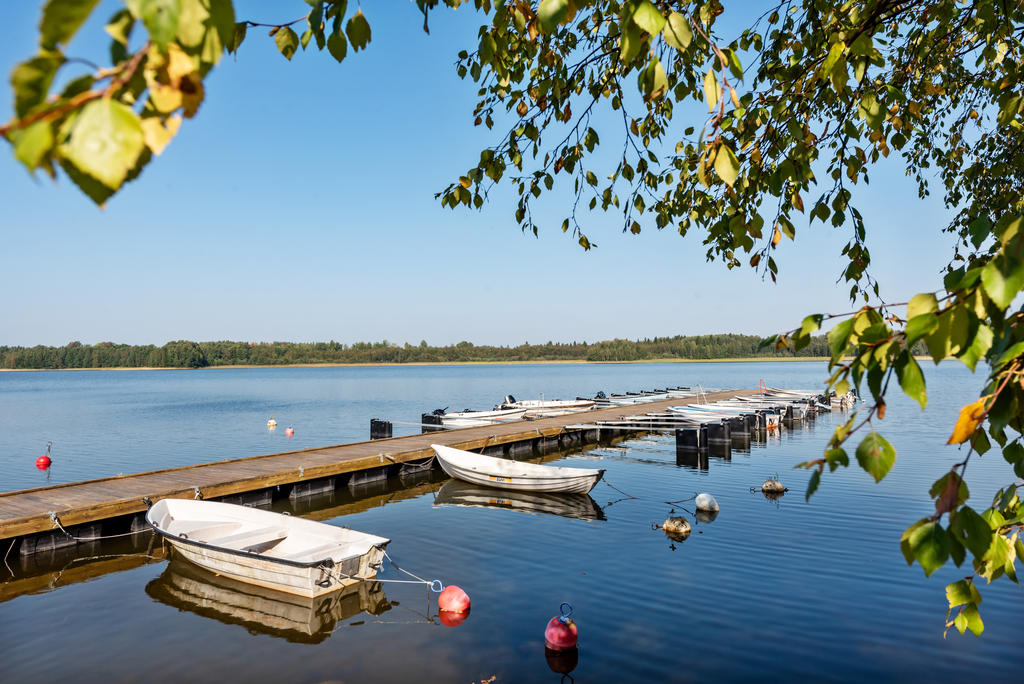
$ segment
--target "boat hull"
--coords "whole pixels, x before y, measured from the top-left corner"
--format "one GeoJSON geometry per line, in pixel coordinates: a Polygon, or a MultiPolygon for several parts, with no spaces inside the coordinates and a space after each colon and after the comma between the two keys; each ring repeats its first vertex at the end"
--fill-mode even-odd
{"type": "Polygon", "coordinates": [[[475,484],[503,489],[542,492],[588,493],[603,476],[604,470],[567,468],[531,464],[479,455],[440,445],[432,445],[441,466],[449,476],[475,484]]]}

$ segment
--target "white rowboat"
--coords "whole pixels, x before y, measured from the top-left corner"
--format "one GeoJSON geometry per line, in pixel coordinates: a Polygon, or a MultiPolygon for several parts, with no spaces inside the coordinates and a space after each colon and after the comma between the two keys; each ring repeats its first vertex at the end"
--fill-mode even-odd
{"type": "Polygon", "coordinates": [[[308,597],[318,596],[375,576],[389,539],[340,527],[238,505],[198,500],[164,499],[151,506],[146,516],[147,521],[182,557],[213,572],[255,585],[308,597]]]}
{"type": "Polygon", "coordinates": [[[441,417],[443,425],[447,427],[468,427],[520,420],[526,415],[527,408],[513,408],[511,409],[499,409],[487,411],[469,411],[444,413],[441,417]]]}
{"type": "Polygon", "coordinates": [[[481,455],[445,446],[433,444],[433,448],[441,466],[449,476],[476,484],[505,489],[546,492],[587,493],[597,484],[605,471],[601,469],[583,469],[540,465],[481,455]]]}
{"type": "Polygon", "coordinates": [[[500,405],[499,409],[526,409],[525,417],[556,416],[585,411],[595,408],[595,402],[591,400],[523,400],[517,401],[510,397],[506,397],[506,401],[500,405]]]}

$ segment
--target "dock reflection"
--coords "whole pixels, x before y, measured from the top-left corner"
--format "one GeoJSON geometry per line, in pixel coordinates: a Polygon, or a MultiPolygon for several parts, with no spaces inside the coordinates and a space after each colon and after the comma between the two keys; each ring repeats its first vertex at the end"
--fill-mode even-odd
{"type": "Polygon", "coordinates": [[[552,515],[583,520],[606,520],[603,510],[589,494],[571,493],[544,493],[499,489],[476,485],[453,479],[444,483],[435,496],[434,505],[449,505],[475,507],[500,508],[528,513],[552,515]]]}
{"type": "Polygon", "coordinates": [[[335,592],[314,598],[309,598],[263,588],[212,573],[188,562],[175,559],[170,562],[162,574],[145,585],[146,594],[158,602],[228,624],[243,626],[251,633],[265,634],[294,642],[310,644],[320,643],[330,636],[339,622],[364,612],[377,616],[391,608],[380,582],[360,582],[335,592]]]}

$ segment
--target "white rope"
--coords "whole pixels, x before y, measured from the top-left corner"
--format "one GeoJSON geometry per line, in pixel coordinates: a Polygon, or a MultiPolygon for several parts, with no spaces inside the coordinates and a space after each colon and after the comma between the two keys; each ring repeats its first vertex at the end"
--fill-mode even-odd
{"type": "Polygon", "coordinates": [[[434,593],[439,593],[444,590],[444,585],[439,579],[431,580],[426,580],[400,567],[390,557],[385,550],[383,554],[395,569],[409,576],[414,578],[414,580],[406,580],[384,579],[378,577],[370,578],[364,578],[347,574],[338,570],[337,575],[325,565],[319,565],[320,570],[329,577],[340,583],[341,579],[345,579],[366,582],[398,583],[405,584],[422,584],[427,585],[434,593]]]}
{"type": "Polygon", "coordinates": [[[56,513],[51,511],[49,514],[54,525],[69,538],[77,542],[89,542],[122,537],[131,536],[146,532],[142,530],[120,534],[81,538],[73,535],[63,527],[56,513]]]}

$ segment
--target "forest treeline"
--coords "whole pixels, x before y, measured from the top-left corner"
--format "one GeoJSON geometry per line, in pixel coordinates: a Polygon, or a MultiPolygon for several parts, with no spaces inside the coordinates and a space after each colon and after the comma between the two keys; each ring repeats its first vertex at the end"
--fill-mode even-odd
{"type": "MultiPolygon", "coordinates": [[[[317,364],[347,363],[360,364],[406,363],[561,361],[582,361],[603,362],[678,359],[784,358],[793,356],[792,352],[759,348],[762,338],[750,335],[718,334],[712,335],[663,337],[639,340],[618,339],[593,343],[584,342],[531,344],[512,346],[474,345],[468,341],[446,346],[399,344],[387,342],[344,344],[332,341],[315,343],[218,341],[214,342],[172,341],[162,346],[117,344],[108,341],[90,345],[74,342],[62,347],[38,346],[30,347],[0,346],[0,368],[19,369],[130,368],[135,367],[198,368],[213,366],[317,364]]],[[[826,339],[820,335],[799,356],[827,357],[829,353],[826,339]]]]}

